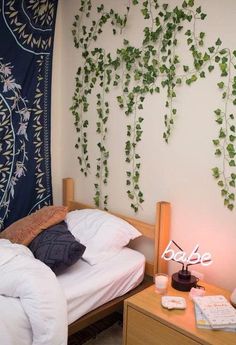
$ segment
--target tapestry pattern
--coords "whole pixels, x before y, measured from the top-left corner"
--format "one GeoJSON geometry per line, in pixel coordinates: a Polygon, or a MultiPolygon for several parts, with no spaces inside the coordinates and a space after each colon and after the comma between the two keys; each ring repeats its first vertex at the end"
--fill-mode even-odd
{"type": "Polygon", "coordinates": [[[16,220],[46,205],[52,204],[51,169],[50,150],[50,124],[52,56],[54,31],[57,5],[57,0],[0,0],[0,34],[1,38],[0,51],[0,231],[16,220]]]}

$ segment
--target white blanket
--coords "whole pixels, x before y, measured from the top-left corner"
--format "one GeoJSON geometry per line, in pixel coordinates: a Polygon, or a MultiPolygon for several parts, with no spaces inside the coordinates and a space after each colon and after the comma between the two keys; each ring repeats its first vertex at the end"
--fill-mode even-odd
{"type": "MultiPolygon", "coordinates": [[[[19,298],[26,317],[29,319],[32,330],[32,336],[31,345],[67,345],[67,332],[68,328],[66,300],[63,292],[53,272],[48,267],[38,260],[36,260],[30,250],[26,247],[22,245],[13,244],[9,241],[5,240],[0,240],[0,295],[7,296],[6,300],[12,298],[19,298]]],[[[14,334],[14,323],[11,330],[5,327],[4,321],[4,317],[9,317],[9,315],[1,315],[0,320],[0,344],[9,345],[18,344],[16,345],[27,344],[28,340],[19,338],[19,334],[14,334]]],[[[14,316],[11,317],[14,321],[14,316]]]]}

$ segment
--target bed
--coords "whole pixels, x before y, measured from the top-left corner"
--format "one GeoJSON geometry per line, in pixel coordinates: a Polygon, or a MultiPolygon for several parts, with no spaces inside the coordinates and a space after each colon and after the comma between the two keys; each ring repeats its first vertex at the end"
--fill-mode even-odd
{"type": "MultiPolygon", "coordinates": [[[[158,202],[156,208],[156,223],[151,225],[133,218],[115,214],[135,228],[154,243],[154,257],[152,262],[147,262],[142,254],[128,247],[124,247],[113,256],[94,265],[82,260],[78,261],[61,274],[56,277],[46,265],[35,259],[28,248],[17,244],[7,252],[8,257],[4,256],[4,250],[0,249],[0,261],[1,277],[6,284],[0,283],[0,302],[1,314],[5,316],[0,319],[0,343],[7,345],[65,345],[67,337],[102,318],[122,308],[124,299],[152,284],[154,274],[158,272],[167,272],[167,262],[159,259],[169,240],[170,212],[170,204],[166,202],[158,202]],[[36,302],[31,295],[25,293],[29,286],[33,286],[33,295],[37,297],[36,302]],[[21,270],[25,265],[29,269],[30,278],[21,270]],[[10,260],[10,268],[4,269],[4,260],[10,260]],[[46,317],[41,310],[42,305],[46,306],[47,312],[46,317]],[[22,256],[17,255],[17,251],[24,252],[22,256]],[[22,282],[16,289],[13,285],[22,282]],[[11,295],[5,293],[11,288],[11,295]],[[34,308],[34,313],[28,315],[28,309],[30,313],[34,308]]],[[[71,215],[74,210],[82,210],[86,212],[94,208],[74,200],[74,180],[66,177],[63,181],[63,204],[68,207],[71,215]]],[[[9,246],[6,240],[6,247],[9,246]]]]}
{"type": "MultiPolygon", "coordinates": [[[[145,261],[145,279],[136,287],[130,291],[106,303],[81,317],[76,321],[69,325],[69,336],[76,332],[104,317],[115,311],[122,309],[124,299],[140,291],[150,285],[153,281],[153,276],[158,272],[168,273],[168,266],[167,261],[161,259],[161,255],[169,242],[170,222],[170,203],[162,201],[163,202],[157,202],[156,207],[156,219],[155,224],[149,224],[139,220],[119,214],[114,214],[131,224],[141,232],[143,236],[154,242],[154,256],[152,261],[145,261]]],[[[81,203],[74,200],[74,182],[72,178],[65,178],[63,181],[63,204],[67,206],[70,211],[78,209],[87,209],[93,206],[81,203]]]]}

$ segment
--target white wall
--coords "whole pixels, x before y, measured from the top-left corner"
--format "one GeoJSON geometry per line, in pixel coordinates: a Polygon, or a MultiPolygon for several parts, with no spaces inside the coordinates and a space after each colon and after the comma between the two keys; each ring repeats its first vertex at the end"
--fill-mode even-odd
{"type": "Polygon", "coordinates": [[[54,202],[60,204],[62,202],[61,198],[62,190],[61,192],[62,157],[61,153],[62,147],[62,123],[63,113],[62,108],[63,104],[62,95],[62,82],[63,78],[62,67],[62,57],[63,53],[62,48],[62,2],[58,1],[58,6],[56,22],[56,26],[54,40],[53,70],[52,77],[52,107],[51,130],[51,148],[52,172],[53,190],[53,194],[54,202]]]}
{"type": "MultiPolygon", "coordinates": [[[[220,193],[211,174],[211,168],[218,164],[214,154],[212,139],[216,137],[218,128],[214,122],[213,110],[220,106],[220,97],[216,85],[218,75],[214,74],[190,87],[185,86],[180,88],[177,100],[178,115],[173,135],[168,146],[162,141],[163,123],[163,98],[157,95],[147,98],[142,116],[145,118],[143,139],[138,149],[142,157],[142,172],[141,185],[146,201],[136,217],[153,223],[155,215],[155,201],[160,200],[170,201],[172,205],[172,214],[171,237],[189,252],[197,242],[200,246],[200,253],[208,251],[212,253],[213,261],[212,266],[201,268],[196,265],[195,269],[203,273],[206,281],[232,290],[236,285],[236,210],[231,212],[224,208],[220,193]]],[[[53,78],[52,154],[54,198],[56,203],[61,203],[61,178],[70,176],[75,178],[77,183],[77,197],[82,201],[92,203],[94,178],[94,171],[86,180],[81,174],[74,147],[76,139],[72,115],[69,110],[74,89],[74,79],[76,71],[81,62],[78,51],[74,48],[71,32],[73,19],[80,5],[80,0],[61,0],[59,3],[55,42],[53,78]]],[[[125,116],[118,108],[114,100],[110,118],[108,143],[111,157],[110,161],[109,204],[111,210],[134,216],[126,196],[125,181],[125,172],[127,168],[124,162],[124,150],[126,125],[125,116]]],[[[201,6],[207,14],[206,20],[200,24],[199,30],[207,33],[207,47],[220,36],[226,47],[236,49],[235,33],[236,5],[235,0],[216,1],[212,0],[204,1],[194,1],[201,6]]],[[[138,42],[142,28],[138,13],[131,11],[126,36],[133,42],[138,42]]],[[[97,156],[95,127],[96,115],[92,104],[89,116],[93,124],[89,133],[91,142],[90,155],[93,165],[97,156]]],[[[106,47],[114,50],[123,38],[115,39],[106,35],[101,42],[106,47]]],[[[127,1],[106,0],[101,3],[122,8],[127,1]]],[[[168,0],[169,5],[181,4],[182,0],[168,0]]],[[[170,273],[180,267],[171,264],[170,273]]],[[[96,5],[101,2],[92,0],[96,5]]]]}

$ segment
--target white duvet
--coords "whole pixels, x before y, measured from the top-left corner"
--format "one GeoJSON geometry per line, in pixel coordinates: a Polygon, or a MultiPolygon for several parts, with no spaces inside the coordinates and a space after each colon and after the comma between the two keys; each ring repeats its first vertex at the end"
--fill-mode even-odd
{"type": "Polygon", "coordinates": [[[7,240],[0,240],[0,298],[1,306],[5,303],[4,316],[1,311],[0,324],[0,344],[5,345],[67,345],[67,334],[68,328],[66,299],[55,275],[48,267],[38,260],[36,260],[30,250],[26,246],[14,244],[7,240]],[[14,315],[7,315],[7,304],[15,304],[17,316],[17,309],[22,309],[23,318],[14,318],[14,315]],[[4,320],[10,317],[12,321],[11,327],[8,322],[5,324],[4,320]],[[27,332],[25,327],[31,327],[32,332],[27,332]],[[24,318],[31,322],[25,322],[24,318]],[[19,304],[17,299],[21,299],[19,304]],[[22,328],[22,332],[17,332],[22,328]]]}

